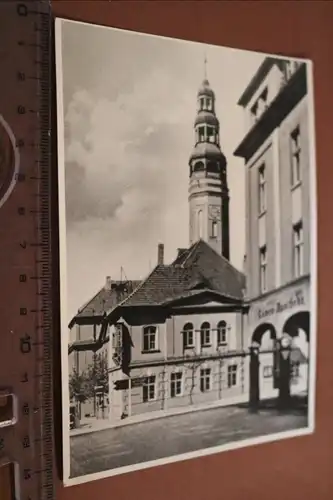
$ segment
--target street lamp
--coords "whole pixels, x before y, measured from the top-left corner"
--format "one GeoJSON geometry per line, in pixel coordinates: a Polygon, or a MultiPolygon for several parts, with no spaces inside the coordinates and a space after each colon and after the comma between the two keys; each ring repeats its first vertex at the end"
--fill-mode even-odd
{"type": "Polygon", "coordinates": [[[249,401],[250,411],[255,412],[257,411],[260,399],[259,384],[259,353],[260,345],[257,341],[253,341],[249,349],[250,353],[250,382],[249,401]]]}
{"type": "Polygon", "coordinates": [[[291,348],[291,339],[289,335],[283,334],[280,340],[279,344],[279,405],[281,408],[285,408],[289,407],[290,403],[290,390],[291,368],[290,360],[291,348]]]}

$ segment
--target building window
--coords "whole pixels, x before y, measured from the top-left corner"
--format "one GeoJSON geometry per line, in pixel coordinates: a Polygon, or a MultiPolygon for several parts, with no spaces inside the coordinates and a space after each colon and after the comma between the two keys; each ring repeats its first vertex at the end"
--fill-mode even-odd
{"type": "Polygon", "coordinates": [[[183,334],[183,343],[184,349],[193,347],[194,345],[194,328],[192,323],[186,323],[184,326],[182,334],[183,334]]]}
{"type": "Polygon", "coordinates": [[[114,331],[112,334],[112,347],[116,349],[122,346],[122,325],[120,324],[116,324],[115,327],[114,331]]]}
{"type": "Polygon", "coordinates": [[[268,91],[268,87],[266,87],[261,94],[257,102],[258,102],[258,114],[259,116],[266,110],[267,104],[268,91]]]}
{"type": "Polygon", "coordinates": [[[233,387],[237,385],[237,366],[236,364],[234,365],[229,365],[228,368],[228,386],[229,388],[233,387]]]}
{"type": "Polygon", "coordinates": [[[227,343],[227,323],[223,320],[219,322],[217,326],[217,341],[218,345],[224,344],[227,343]]]}
{"type": "Polygon", "coordinates": [[[293,131],[290,136],[291,146],[291,186],[294,187],[298,185],[301,181],[301,158],[300,135],[300,128],[298,125],[293,131]]]}
{"type": "Polygon", "coordinates": [[[300,277],[303,273],[303,249],[304,245],[303,236],[303,227],[301,221],[293,227],[293,248],[294,258],[293,256],[294,264],[294,278],[300,277]]]}
{"type": "Polygon", "coordinates": [[[150,376],[148,377],[147,377],[143,386],[143,402],[146,402],[155,400],[156,396],[156,377],[154,376],[150,376]]]}
{"type": "Polygon", "coordinates": [[[253,106],[251,108],[250,113],[251,111],[251,116],[254,123],[257,121],[258,106],[258,102],[255,102],[253,106]]]}
{"type": "Polygon", "coordinates": [[[206,109],[210,111],[212,110],[212,99],[208,97],[206,99],[206,109]]]}
{"type": "Polygon", "coordinates": [[[293,381],[297,381],[297,380],[300,376],[300,362],[298,361],[296,362],[294,362],[291,366],[291,377],[293,381]]]}
{"type": "Polygon", "coordinates": [[[171,373],[170,392],[170,397],[174,397],[182,395],[182,374],[181,372],[177,372],[175,373],[171,373]]]}
{"type": "Polygon", "coordinates": [[[259,176],[259,196],[258,200],[259,204],[258,210],[259,208],[259,215],[263,214],[266,210],[266,183],[265,170],[265,166],[264,164],[259,168],[258,172],[259,176]]]}
{"type": "Polygon", "coordinates": [[[202,392],[206,392],[210,390],[211,390],[211,369],[201,369],[200,372],[200,391],[202,392]]]}
{"type": "Polygon", "coordinates": [[[147,326],[143,328],[143,351],[147,352],[152,351],[156,351],[157,349],[157,327],[155,326],[147,326]]]}
{"type": "Polygon", "coordinates": [[[197,215],[198,233],[198,239],[202,238],[203,236],[203,214],[202,210],[199,210],[197,215]]]}
{"type": "Polygon", "coordinates": [[[211,335],[210,328],[210,324],[207,322],[203,322],[200,329],[200,337],[201,345],[202,347],[206,346],[210,346],[211,344],[210,333],[211,335]]]}
{"type": "Polygon", "coordinates": [[[217,238],[218,236],[218,224],[216,220],[212,220],[211,223],[211,238],[217,238]]]}
{"type": "Polygon", "coordinates": [[[263,377],[266,378],[271,378],[273,375],[273,367],[268,365],[269,366],[264,366],[263,369],[263,377]]]}
{"type": "Polygon", "coordinates": [[[260,282],[260,292],[263,293],[267,290],[267,252],[266,245],[262,247],[261,247],[259,251],[259,256],[260,262],[259,261],[260,282]]]}

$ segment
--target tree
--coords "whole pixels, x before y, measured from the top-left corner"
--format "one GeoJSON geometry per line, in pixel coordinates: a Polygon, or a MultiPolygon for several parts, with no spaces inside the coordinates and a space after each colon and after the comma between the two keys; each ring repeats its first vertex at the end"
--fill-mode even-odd
{"type": "Polygon", "coordinates": [[[88,387],[88,391],[89,397],[93,397],[95,394],[95,388],[99,387],[101,392],[107,395],[108,391],[108,378],[109,380],[108,371],[108,364],[107,357],[106,353],[94,354],[94,359],[92,363],[87,367],[86,379],[88,387]]]}
{"type": "Polygon", "coordinates": [[[74,400],[77,402],[82,402],[86,401],[89,397],[89,386],[87,378],[87,374],[85,372],[79,373],[75,368],[69,376],[69,389],[70,401],[74,400]]]}

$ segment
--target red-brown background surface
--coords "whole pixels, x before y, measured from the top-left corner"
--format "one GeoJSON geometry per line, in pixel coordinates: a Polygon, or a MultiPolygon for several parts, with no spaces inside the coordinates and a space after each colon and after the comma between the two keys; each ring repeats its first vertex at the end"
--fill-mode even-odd
{"type": "Polygon", "coordinates": [[[57,487],[57,500],[115,499],[128,500],[134,497],[146,500],[215,500],[225,498],[229,500],[290,500],[324,500],[333,498],[333,309],[332,301],[333,271],[333,230],[332,223],[333,203],[333,166],[332,161],[333,139],[332,127],[333,113],[333,1],[270,1],[266,0],[252,1],[219,1],[151,0],[73,1],[53,0],[53,11],[56,16],[166,36],[232,47],[307,58],[314,60],[314,70],[318,187],[318,217],[319,237],[318,260],[319,269],[318,284],[319,302],[318,325],[316,431],[312,436],[292,439],[162,466],[76,486],[63,488],[59,479],[57,487]]]}

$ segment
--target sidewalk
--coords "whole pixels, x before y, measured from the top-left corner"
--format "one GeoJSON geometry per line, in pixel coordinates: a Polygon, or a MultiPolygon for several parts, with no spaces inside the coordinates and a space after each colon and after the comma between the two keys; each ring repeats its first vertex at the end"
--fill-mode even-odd
{"type": "Polygon", "coordinates": [[[108,429],[122,427],[161,418],[166,418],[171,416],[207,410],[220,407],[233,406],[246,403],[248,400],[248,394],[243,395],[232,398],[228,398],[228,400],[221,400],[212,402],[208,404],[194,405],[188,407],[171,409],[166,411],[155,411],[150,413],[128,417],[126,419],[114,422],[108,419],[84,418],[82,419],[80,428],[76,429],[70,430],[70,437],[77,436],[94,432],[108,429]]]}

